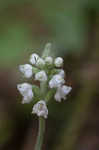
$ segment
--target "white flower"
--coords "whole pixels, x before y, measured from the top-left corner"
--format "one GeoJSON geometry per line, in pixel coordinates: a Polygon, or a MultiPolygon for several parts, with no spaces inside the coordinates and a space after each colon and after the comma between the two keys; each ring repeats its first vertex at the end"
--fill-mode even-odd
{"type": "Polygon", "coordinates": [[[47,76],[45,72],[45,70],[44,72],[43,70],[35,74],[35,80],[42,81],[47,81],[47,76]]]}
{"type": "Polygon", "coordinates": [[[37,67],[41,67],[45,65],[45,61],[41,58],[38,58],[36,64],[37,67]]]}
{"type": "Polygon", "coordinates": [[[27,103],[31,102],[34,95],[32,91],[32,85],[27,83],[22,83],[24,84],[19,84],[18,83],[17,88],[22,96],[23,96],[23,100],[22,103],[25,104],[23,103],[27,103]]]}
{"type": "Polygon", "coordinates": [[[33,53],[30,57],[30,63],[34,65],[35,65],[39,57],[36,53],[33,53]]]}
{"type": "Polygon", "coordinates": [[[45,62],[47,65],[51,65],[53,62],[53,58],[50,56],[49,56],[45,58],[45,62]]]}
{"type": "Polygon", "coordinates": [[[28,78],[32,77],[33,73],[32,70],[32,66],[30,64],[26,64],[24,65],[20,65],[19,67],[20,73],[21,71],[24,75],[24,77],[28,78]]]}
{"type": "Polygon", "coordinates": [[[66,99],[66,95],[68,95],[72,88],[69,86],[63,85],[63,86],[58,88],[54,97],[56,101],[61,102],[61,99],[65,99],[64,100],[66,99]]]}
{"type": "Polygon", "coordinates": [[[65,81],[62,77],[61,75],[57,74],[56,75],[55,74],[49,82],[49,87],[51,88],[55,88],[59,87],[65,83],[65,81]]]}
{"type": "Polygon", "coordinates": [[[61,75],[63,79],[65,77],[65,73],[63,69],[60,69],[59,73],[60,77],[61,75]]]}
{"type": "Polygon", "coordinates": [[[59,57],[56,58],[54,63],[56,67],[62,67],[63,63],[63,58],[59,57]]]}
{"type": "Polygon", "coordinates": [[[40,117],[41,116],[45,118],[46,119],[48,115],[48,110],[46,104],[44,100],[40,100],[40,101],[36,103],[33,107],[32,112],[34,114],[38,114],[36,115],[40,117]]]}

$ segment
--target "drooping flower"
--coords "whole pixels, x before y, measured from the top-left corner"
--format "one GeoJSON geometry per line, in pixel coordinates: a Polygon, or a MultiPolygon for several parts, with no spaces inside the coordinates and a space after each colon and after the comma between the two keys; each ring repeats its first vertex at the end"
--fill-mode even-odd
{"type": "Polygon", "coordinates": [[[34,95],[32,89],[32,85],[28,83],[21,83],[23,84],[19,84],[17,85],[17,89],[18,89],[20,93],[23,97],[22,103],[25,104],[23,103],[28,103],[32,101],[34,95]]]}
{"type": "Polygon", "coordinates": [[[63,58],[59,57],[56,58],[54,63],[56,67],[62,67],[63,65],[63,58]]]}
{"type": "Polygon", "coordinates": [[[49,65],[53,64],[53,58],[50,56],[49,56],[45,58],[45,62],[48,66],[49,65]]]}
{"type": "Polygon", "coordinates": [[[57,89],[56,93],[54,97],[56,101],[61,102],[62,98],[63,99],[65,100],[67,95],[69,94],[72,89],[70,86],[62,85],[64,86],[62,86],[58,88],[57,89]]]}
{"type": "Polygon", "coordinates": [[[40,117],[41,116],[45,118],[46,119],[48,115],[48,110],[46,104],[44,100],[40,100],[40,101],[36,103],[33,107],[32,112],[34,114],[38,114],[36,115],[40,117]]]}
{"type": "Polygon", "coordinates": [[[26,64],[24,65],[20,65],[19,68],[20,72],[22,72],[24,76],[24,77],[28,78],[32,77],[33,74],[32,67],[30,64],[26,64]]]}
{"type": "Polygon", "coordinates": [[[47,75],[45,71],[43,70],[35,74],[35,80],[42,81],[40,82],[47,81],[47,75]]]}
{"type": "Polygon", "coordinates": [[[34,53],[30,56],[30,60],[29,60],[31,64],[35,65],[39,57],[36,53],[34,53]]]}
{"type": "Polygon", "coordinates": [[[51,88],[55,88],[59,87],[65,83],[65,81],[63,77],[61,75],[57,74],[56,75],[55,74],[49,82],[49,87],[51,88]]]}

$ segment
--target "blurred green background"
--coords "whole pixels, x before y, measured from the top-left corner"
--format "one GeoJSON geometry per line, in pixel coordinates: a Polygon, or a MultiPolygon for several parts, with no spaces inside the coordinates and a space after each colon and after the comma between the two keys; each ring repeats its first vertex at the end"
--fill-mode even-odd
{"type": "Polygon", "coordinates": [[[53,44],[52,55],[61,56],[65,59],[64,68],[67,74],[66,79],[67,84],[72,86],[73,89],[71,93],[68,97],[67,101],[61,103],[57,103],[53,100],[49,107],[49,117],[47,121],[47,125],[46,129],[45,138],[43,146],[43,150],[99,150],[99,80],[99,0],[60,0],[62,1],[54,0],[16,0],[10,0],[8,1],[4,0],[0,0],[0,150],[33,150],[34,148],[37,132],[38,126],[37,117],[32,116],[31,113],[32,105],[21,105],[21,97],[16,89],[16,85],[21,82],[25,82],[18,70],[18,65],[21,64],[28,63],[29,55],[34,52],[41,54],[44,48],[44,46],[47,42],[51,42],[53,44]]]}

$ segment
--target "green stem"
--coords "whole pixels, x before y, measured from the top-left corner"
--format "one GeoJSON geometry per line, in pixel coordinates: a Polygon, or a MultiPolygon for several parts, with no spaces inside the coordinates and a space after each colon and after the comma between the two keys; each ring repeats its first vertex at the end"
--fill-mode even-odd
{"type": "Polygon", "coordinates": [[[39,117],[39,128],[37,140],[35,148],[35,150],[41,150],[43,142],[45,129],[45,119],[43,117],[39,117]]]}
{"type": "MultiPolygon", "coordinates": [[[[39,129],[36,143],[35,150],[41,150],[43,142],[45,129],[45,119],[43,117],[39,117],[39,129]]],[[[45,97],[46,89],[47,91],[46,82],[42,83],[41,81],[40,86],[40,93],[43,98],[45,97]]],[[[45,47],[42,57],[46,57],[50,55],[49,54],[51,49],[51,44],[49,43],[45,45],[45,47]]]]}
{"type": "MultiPolygon", "coordinates": [[[[45,119],[43,117],[39,117],[39,127],[37,139],[36,143],[35,150],[41,150],[42,148],[43,141],[44,137],[45,127],[45,119]]],[[[40,88],[41,96],[45,97],[44,96],[46,90],[45,87],[46,87],[46,83],[40,83],[40,88]]]]}

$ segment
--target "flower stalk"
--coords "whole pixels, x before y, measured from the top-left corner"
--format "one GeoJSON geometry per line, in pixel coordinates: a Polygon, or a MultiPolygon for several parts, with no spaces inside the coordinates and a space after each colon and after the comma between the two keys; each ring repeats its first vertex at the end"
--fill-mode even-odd
{"type": "MultiPolygon", "coordinates": [[[[43,117],[39,117],[39,126],[37,139],[35,147],[35,150],[41,150],[42,148],[44,138],[45,128],[45,119],[43,117]]],[[[44,95],[46,92],[46,82],[42,82],[41,84],[40,82],[40,93],[43,98],[44,96],[44,95]]],[[[44,56],[48,55],[48,52],[49,48],[48,48],[44,50],[43,55],[44,56]]]]}
{"type": "Polygon", "coordinates": [[[32,114],[36,114],[38,116],[39,120],[39,126],[36,144],[35,146],[35,150],[41,150],[42,148],[44,138],[45,128],[45,119],[49,118],[48,117],[48,106],[50,101],[54,99],[56,100],[54,101],[61,102],[62,100],[66,100],[67,96],[70,92],[72,88],[70,86],[64,85],[65,83],[65,73],[63,69],[63,58],[59,57],[57,57],[55,58],[50,56],[51,50],[51,44],[49,43],[47,44],[46,44],[42,55],[41,58],[38,54],[34,53],[31,55],[29,60],[30,64],[20,65],[19,68],[20,72],[22,73],[25,78],[32,78],[37,81],[38,81],[39,84],[37,86],[35,82],[34,85],[31,83],[22,83],[17,85],[17,88],[23,98],[22,99],[22,104],[29,103],[33,101],[32,106],[33,104],[32,113],[32,114]]]}
{"type": "Polygon", "coordinates": [[[35,147],[35,150],[41,150],[42,148],[44,138],[45,128],[45,119],[43,117],[39,117],[39,127],[37,139],[35,147]]]}

